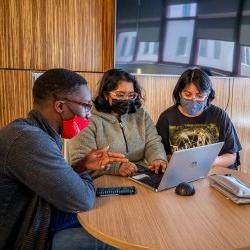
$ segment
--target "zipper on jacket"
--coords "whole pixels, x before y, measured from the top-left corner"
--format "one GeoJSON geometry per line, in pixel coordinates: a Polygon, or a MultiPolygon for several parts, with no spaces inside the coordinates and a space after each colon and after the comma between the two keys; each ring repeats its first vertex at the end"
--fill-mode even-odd
{"type": "Polygon", "coordinates": [[[118,117],[118,121],[121,128],[125,143],[126,147],[126,153],[128,153],[128,145],[126,137],[124,132],[124,128],[120,117],[118,117]]]}

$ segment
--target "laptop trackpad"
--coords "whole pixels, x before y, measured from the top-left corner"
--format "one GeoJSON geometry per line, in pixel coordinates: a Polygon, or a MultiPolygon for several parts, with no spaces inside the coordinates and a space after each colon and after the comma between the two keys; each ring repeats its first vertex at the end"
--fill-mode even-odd
{"type": "Polygon", "coordinates": [[[136,180],[139,180],[143,178],[147,178],[151,177],[145,174],[141,174],[131,177],[136,180]]]}

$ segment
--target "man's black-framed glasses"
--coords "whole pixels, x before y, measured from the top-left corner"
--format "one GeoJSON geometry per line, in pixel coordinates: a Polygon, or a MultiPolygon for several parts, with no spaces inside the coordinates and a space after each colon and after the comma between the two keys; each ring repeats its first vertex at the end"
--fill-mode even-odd
{"type": "Polygon", "coordinates": [[[63,98],[59,98],[62,100],[64,100],[68,102],[74,103],[80,105],[86,109],[88,111],[90,111],[92,107],[92,104],[90,103],[82,102],[69,99],[65,97],[63,98]]]}

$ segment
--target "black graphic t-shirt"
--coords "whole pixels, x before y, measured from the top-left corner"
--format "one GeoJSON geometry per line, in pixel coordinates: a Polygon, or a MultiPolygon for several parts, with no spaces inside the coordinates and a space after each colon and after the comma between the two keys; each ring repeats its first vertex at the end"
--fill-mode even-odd
{"type": "Polygon", "coordinates": [[[219,140],[219,129],[216,125],[216,124],[211,123],[209,124],[187,124],[178,126],[176,125],[170,125],[169,128],[169,140],[171,151],[171,152],[189,148],[201,146],[218,142],[219,140]]]}
{"type": "MultiPolygon", "coordinates": [[[[214,143],[224,141],[224,145],[219,155],[227,153],[235,153],[241,151],[241,146],[237,134],[233,125],[230,119],[225,111],[218,107],[211,104],[202,114],[196,117],[187,117],[178,110],[177,106],[173,106],[169,108],[161,114],[158,121],[156,126],[159,134],[162,138],[162,141],[165,148],[167,154],[171,154],[175,151],[214,143]]],[[[239,165],[239,157],[237,157],[237,161],[232,168],[234,168],[239,165]]]]}

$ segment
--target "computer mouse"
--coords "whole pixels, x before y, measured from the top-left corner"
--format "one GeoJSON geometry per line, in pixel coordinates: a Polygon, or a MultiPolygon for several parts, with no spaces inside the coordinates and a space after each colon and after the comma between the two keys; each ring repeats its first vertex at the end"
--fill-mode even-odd
{"type": "Polygon", "coordinates": [[[178,184],[175,189],[176,194],[183,196],[190,196],[194,194],[195,194],[195,189],[193,185],[193,184],[185,182],[181,182],[183,183],[178,184]]]}

